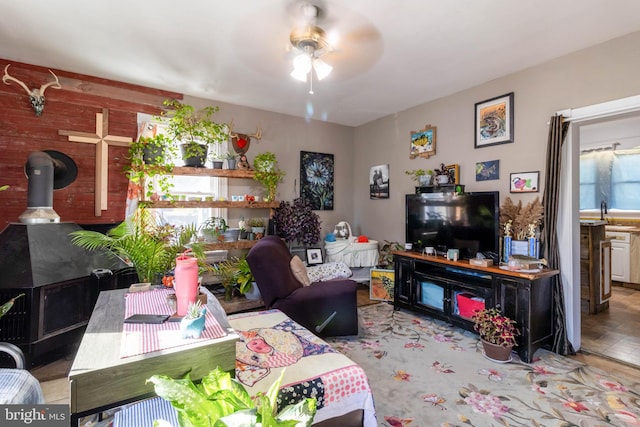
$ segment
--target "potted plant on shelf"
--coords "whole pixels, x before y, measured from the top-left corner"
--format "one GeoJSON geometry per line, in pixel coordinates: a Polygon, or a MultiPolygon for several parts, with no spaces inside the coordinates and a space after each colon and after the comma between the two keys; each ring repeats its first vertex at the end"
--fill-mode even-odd
{"type": "Polygon", "coordinates": [[[480,335],[485,355],[489,359],[501,362],[510,360],[512,348],[517,345],[516,338],[520,333],[516,326],[516,322],[508,317],[502,315],[498,307],[486,308],[475,312],[472,317],[474,324],[474,330],[480,335]]]}
{"type": "Polygon", "coordinates": [[[198,384],[193,383],[187,374],[186,378],[173,379],[165,375],[154,375],[146,381],[153,383],[157,395],[170,402],[177,412],[180,425],[198,426],[202,425],[213,426],[277,426],[282,425],[311,426],[317,410],[317,402],[315,398],[303,398],[297,403],[285,406],[278,412],[278,396],[285,369],[265,394],[260,391],[254,398],[248,393],[243,384],[218,367],[202,378],[198,384]]]}
{"type": "Polygon", "coordinates": [[[251,232],[255,235],[260,234],[264,235],[265,229],[265,222],[264,218],[258,217],[253,217],[255,218],[251,218],[247,221],[247,225],[251,228],[251,232]]]}
{"type": "Polygon", "coordinates": [[[200,226],[200,230],[204,238],[205,242],[217,242],[223,239],[223,233],[227,231],[228,227],[224,218],[220,217],[210,217],[200,226]]]}
{"type": "Polygon", "coordinates": [[[269,202],[275,200],[277,186],[282,180],[286,173],[279,168],[275,154],[271,152],[263,152],[255,156],[253,163],[253,168],[255,172],[254,179],[262,184],[266,192],[265,201],[269,202]]]}
{"type": "Polygon", "coordinates": [[[161,194],[170,196],[170,192],[173,186],[170,175],[174,168],[173,159],[177,153],[176,145],[163,134],[158,134],[152,137],[142,137],[130,144],[128,152],[131,163],[123,169],[125,173],[131,181],[142,186],[146,199],[150,199],[153,195],[157,193],[156,187],[161,194]],[[157,177],[154,181],[153,177],[157,177]]]}
{"type": "Polygon", "coordinates": [[[405,174],[411,176],[413,180],[417,182],[419,186],[431,185],[433,174],[433,170],[427,169],[417,169],[413,170],[409,170],[405,171],[405,174]]]}
{"type": "Polygon", "coordinates": [[[210,146],[221,143],[228,140],[228,125],[214,122],[212,118],[215,113],[219,111],[219,107],[208,106],[198,111],[197,112],[193,106],[182,103],[176,100],[165,100],[164,105],[172,109],[172,113],[166,113],[163,115],[170,115],[168,130],[169,133],[174,140],[182,142],[181,149],[183,158],[186,166],[204,167],[207,160],[210,146]]]}
{"type": "Polygon", "coordinates": [[[236,153],[231,151],[227,151],[223,156],[227,162],[227,168],[230,170],[235,170],[236,168],[237,160],[236,153]]]}
{"type": "Polygon", "coordinates": [[[222,169],[224,164],[223,158],[219,155],[217,154],[215,154],[211,156],[212,158],[212,163],[213,169],[222,169]]]}

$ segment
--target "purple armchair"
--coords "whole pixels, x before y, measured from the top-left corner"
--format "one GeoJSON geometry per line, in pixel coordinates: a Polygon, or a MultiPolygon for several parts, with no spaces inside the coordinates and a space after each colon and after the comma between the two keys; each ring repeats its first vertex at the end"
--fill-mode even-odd
{"type": "Polygon", "coordinates": [[[348,279],[339,279],[322,282],[315,282],[308,286],[303,286],[292,273],[290,266],[292,256],[286,244],[278,236],[264,236],[248,253],[247,260],[266,307],[280,310],[295,321],[319,336],[358,335],[357,299],[356,297],[357,283],[348,279]]]}

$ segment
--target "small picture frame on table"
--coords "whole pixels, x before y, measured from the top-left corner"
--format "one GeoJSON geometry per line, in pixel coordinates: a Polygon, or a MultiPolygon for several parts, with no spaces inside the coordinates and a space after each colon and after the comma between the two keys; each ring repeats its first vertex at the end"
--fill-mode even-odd
{"type": "Polygon", "coordinates": [[[306,257],[307,265],[311,266],[312,265],[318,265],[323,263],[322,249],[318,248],[310,248],[306,250],[306,257]]]}
{"type": "Polygon", "coordinates": [[[370,274],[370,300],[393,301],[394,297],[395,275],[394,270],[384,269],[371,269],[370,274]]]}

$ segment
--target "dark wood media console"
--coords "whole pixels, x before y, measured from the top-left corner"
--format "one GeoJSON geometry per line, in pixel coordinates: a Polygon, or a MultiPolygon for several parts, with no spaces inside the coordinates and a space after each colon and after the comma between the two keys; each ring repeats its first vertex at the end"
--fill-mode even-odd
{"type": "Polygon", "coordinates": [[[493,307],[499,305],[503,314],[515,320],[522,334],[518,339],[517,351],[523,361],[530,363],[536,350],[541,347],[552,344],[554,333],[554,303],[551,279],[560,271],[545,269],[537,273],[528,273],[504,270],[496,266],[486,267],[471,265],[468,260],[451,261],[439,256],[427,256],[416,252],[404,251],[396,251],[394,255],[395,280],[394,307],[417,311],[444,320],[469,331],[473,331],[473,323],[470,318],[473,308],[480,306],[493,307]]]}

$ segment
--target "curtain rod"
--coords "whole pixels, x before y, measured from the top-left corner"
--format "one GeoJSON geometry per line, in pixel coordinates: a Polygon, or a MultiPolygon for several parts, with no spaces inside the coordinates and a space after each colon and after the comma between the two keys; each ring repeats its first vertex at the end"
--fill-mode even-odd
{"type": "Polygon", "coordinates": [[[615,151],[616,149],[620,144],[619,142],[615,142],[608,145],[600,146],[592,148],[586,149],[580,151],[581,154],[584,154],[592,152],[606,151],[611,150],[615,151]]]}

